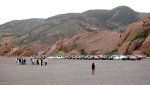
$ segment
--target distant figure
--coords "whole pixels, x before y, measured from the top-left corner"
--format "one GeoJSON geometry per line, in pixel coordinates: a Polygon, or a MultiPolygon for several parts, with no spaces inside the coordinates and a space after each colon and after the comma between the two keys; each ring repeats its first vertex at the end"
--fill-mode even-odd
{"type": "Polygon", "coordinates": [[[19,58],[19,65],[21,65],[21,58],[19,58]]]}
{"type": "Polygon", "coordinates": [[[26,59],[24,57],[24,65],[26,65],[26,59]]]}
{"type": "Polygon", "coordinates": [[[38,64],[41,65],[41,59],[38,59],[38,64]]]}
{"type": "Polygon", "coordinates": [[[31,55],[30,60],[32,64],[32,59],[33,59],[31,55]]]}
{"type": "Polygon", "coordinates": [[[17,56],[16,58],[16,62],[18,65],[18,60],[19,60],[17,56]]]}
{"type": "Polygon", "coordinates": [[[21,58],[21,65],[25,64],[24,63],[23,58],[21,58]]]}
{"type": "Polygon", "coordinates": [[[94,75],[95,71],[95,65],[93,61],[92,66],[92,75],[94,75]]]}
{"type": "Polygon", "coordinates": [[[34,57],[33,59],[32,57],[32,65],[35,65],[34,61],[35,63],[35,61],[34,57]]]}
{"type": "Polygon", "coordinates": [[[42,57],[41,60],[41,67],[43,63],[42,57]]]}
{"type": "Polygon", "coordinates": [[[47,65],[48,61],[47,57],[46,59],[45,57],[45,67],[47,65]]]}

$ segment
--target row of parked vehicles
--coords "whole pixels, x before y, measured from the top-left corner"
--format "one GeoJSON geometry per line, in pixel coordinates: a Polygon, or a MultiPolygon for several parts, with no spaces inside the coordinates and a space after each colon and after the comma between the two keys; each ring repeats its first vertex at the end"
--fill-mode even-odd
{"type": "Polygon", "coordinates": [[[102,58],[102,60],[142,60],[144,57],[140,55],[114,55],[110,56],[104,55],[102,58]]]}
{"type": "Polygon", "coordinates": [[[51,56],[47,57],[50,59],[70,59],[83,60],[142,60],[144,57],[140,55],[110,55],[112,56],[108,55],[82,55],[78,56],[53,56],[55,57],[51,56]]]}

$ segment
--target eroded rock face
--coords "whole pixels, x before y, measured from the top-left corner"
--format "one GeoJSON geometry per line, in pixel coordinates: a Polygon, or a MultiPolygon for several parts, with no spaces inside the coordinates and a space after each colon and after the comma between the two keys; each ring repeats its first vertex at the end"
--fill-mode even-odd
{"type": "Polygon", "coordinates": [[[47,56],[53,56],[57,54],[61,49],[62,51],[63,44],[66,40],[67,42],[67,39],[61,39],[58,41],[48,50],[47,51],[45,54],[47,56]]]}
{"type": "Polygon", "coordinates": [[[142,44],[142,47],[141,45],[140,49],[143,53],[148,55],[149,57],[150,55],[150,40],[149,42],[142,44]]]}
{"type": "Polygon", "coordinates": [[[67,55],[81,55],[81,53],[76,49],[74,50],[73,50],[66,54],[67,55]]]}
{"type": "Polygon", "coordinates": [[[134,50],[132,53],[132,55],[143,55],[141,56],[146,57],[141,50],[134,50]]]}
{"type": "Polygon", "coordinates": [[[47,55],[53,55],[57,53],[60,49],[64,51],[69,54],[73,53],[78,54],[76,50],[77,50],[82,54],[92,54],[90,53],[97,54],[104,54],[113,50],[118,46],[118,42],[120,33],[108,31],[106,30],[102,31],[98,31],[92,32],[88,32],[77,35],[76,35],[72,38],[68,40],[61,40],[59,41],[54,45],[52,47],[46,54],[47,55]],[[83,53],[81,52],[82,50],[83,52],[83,53]],[[61,42],[62,44],[59,43],[61,42]],[[61,45],[63,46],[60,46],[61,45]]]}
{"type": "Polygon", "coordinates": [[[99,52],[99,54],[104,54],[113,50],[116,49],[118,42],[120,33],[112,32],[105,30],[103,31],[98,31],[85,34],[81,35],[76,41],[73,42],[78,46],[76,47],[80,49],[84,49],[84,50],[87,54],[91,54],[92,51],[96,51],[95,52],[94,54],[99,52]]]}
{"type": "Polygon", "coordinates": [[[0,56],[3,56],[7,53],[11,51],[12,47],[12,41],[4,41],[6,42],[2,41],[0,43],[0,56]]]}
{"type": "Polygon", "coordinates": [[[146,18],[141,21],[133,23],[128,26],[126,30],[122,35],[120,38],[118,45],[119,47],[118,46],[119,50],[118,48],[118,54],[132,54],[137,55],[135,54],[139,55],[137,54],[145,55],[149,55],[149,51],[148,50],[150,49],[149,45],[150,39],[150,34],[149,36],[150,30],[150,18],[148,18],[150,17],[146,18]],[[130,43],[130,44],[128,43],[129,41],[130,43]]]}
{"type": "Polygon", "coordinates": [[[144,22],[143,26],[146,27],[148,28],[146,29],[150,29],[149,27],[150,25],[150,17],[149,17],[143,20],[143,24],[144,22]]]}
{"type": "Polygon", "coordinates": [[[120,47],[118,51],[118,54],[121,55],[126,55],[128,51],[128,49],[131,43],[131,41],[130,41],[126,43],[125,43],[122,45],[120,47]]]}
{"type": "Polygon", "coordinates": [[[74,42],[70,40],[69,40],[65,42],[64,41],[62,49],[66,52],[69,52],[77,48],[76,47],[76,46],[74,42]]]}
{"type": "Polygon", "coordinates": [[[31,44],[24,46],[20,48],[11,54],[11,56],[27,56],[28,57],[32,55],[36,55],[39,53],[37,52],[44,51],[45,51],[50,48],[50,45],[40,44],[31,44]]]}
{"type": "Polygon", "coordinates": [[[144,40],[142,39],[140,40],[136,40],[131,43],[127,51],[127,54],[132,54],[132,52],[140,46],[144,40]]]}
{"type": "Polygon", "coordinates": [[[118,44],[119,46],[123,44],[124,43],[129,42],[127,41],[132,41],[137,35],[142,34],[140,33],[144,30],[143,27],[143,23],[141,20],[140,22],[136,22],[131,24],[128,26],[127,26],[126,30],[122,35],[120,39],[118,44]]]}

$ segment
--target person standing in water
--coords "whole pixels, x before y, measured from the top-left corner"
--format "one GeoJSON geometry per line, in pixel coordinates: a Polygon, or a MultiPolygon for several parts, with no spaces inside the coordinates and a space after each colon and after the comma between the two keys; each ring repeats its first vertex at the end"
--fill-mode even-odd
{"type": "Polygon", "coordinates": [[[96,74],[95,73],[95,65],[93,61],[92,66],[92,75],[96,74]]]}

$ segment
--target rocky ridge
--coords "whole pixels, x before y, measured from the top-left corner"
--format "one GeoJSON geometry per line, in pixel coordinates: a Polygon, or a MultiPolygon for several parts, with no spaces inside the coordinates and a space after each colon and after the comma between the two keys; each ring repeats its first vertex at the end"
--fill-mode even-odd
{"type": "Polygon", "coordinates": [[[123,55],[130,54],[134,54],[145,55],[150,56],[149,53],[150,47],[149,49],[150,44],[149,46],[150,42],[150,17],[146,18],[138,22],[135,22],[131,24],[127,27],[125,32],[123,33],[122,34],[118,44],[118,54],[125,54],[123,55]]]}
{"type": "MultiPolygon", "coordinates": [[[[42,45],[36,44],[38,45],[33,44],[27,45],[21,48],[20,48],[14,52],[13,51],[13,55],[28,56],[35,54],[51,56],[49,55],[56,55],[60,50],[65,52],[67,56],[68,55],[81,55],[85,54],[88,55],[92,55],[107,54],[116,51],[115,53],[121,55],[129,55],[131,54],[136,55],[140,55],[149,56],[150,54],[149,49],[150,51],[150,37],[149,33],[150,29],[150,17],[148,17],[138,22],[135,22],[127,26],[126,30],[124,33],[120,33],[104,30],[100,31],[102,30],[91,32],[87,32],[76,35],[70,39],[64,38],[63,38],[59,40],[53,45],[52,46],[42,45]]],[[[1,55],[4,55],[4,53],[9,53],[11,50],[12,46],[12,42],[8,41],[7,43],[1,42],[0,45],[0,49],[4,49],[0,51],[1,55]]]]}
{"type": "MultiPolygon", "coordinates": [[[[144,17],[142,13],[135,12],[135,11],[125,6],[121,6],[110,10],[91,10],[81,13],[71,14],[73,13],[59,15],[46,19],[35,19],[19,21],[15,21],[4,24],[0,26],[0,56],[15,56],[20,55],[18,56],[42,55],[57,55],[58,51],[62,51],[66,53],[66,55],[81,55],[86,54],[91,55],[96,54],[94,55],[105,54],[117,54],[121,55],[138,54],[148,56],[150,56],[149,48],[150,37],[149,33],[150,25],[150,18],[148,17],[144,17]],[[117,32],[113,30],[118,29],[118,27],[127,26],[125,31],[117,32]],[[17,47],[15,46],[19,46],[19,48],[17,49],[13,49],[17,47]],[[7,40],[3,42],[3,38],[7,40]],[[142,19],[141,22],[137,20],[142,19]],[[129,25],[128,24],[130,23],[133,23],[129,25]],[[127,18],[130,17],[130,19],[127,18]]],[[[148,14],[144,14],[145,16],[150,15],[148,14]]]]}

